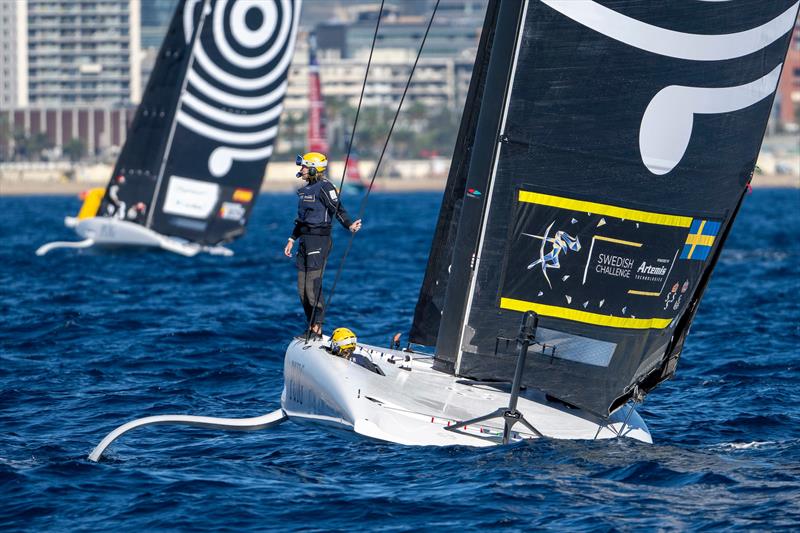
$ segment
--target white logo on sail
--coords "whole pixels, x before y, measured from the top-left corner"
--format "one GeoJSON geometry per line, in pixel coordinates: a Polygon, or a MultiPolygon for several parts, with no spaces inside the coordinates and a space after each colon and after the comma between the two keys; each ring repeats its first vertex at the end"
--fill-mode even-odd
{"type": "MultiPolygon", "coordinates": [[[[217,142],[221,145],[213,150],[208,161],[209,172],[216,177],[222,177],[229,172],[234,161],[254,161],[267,158],[272,154],[272,145],[277,132],[277,121],[282,110],[282,100],[287,88],[286,74],[292,58],[300,10],[300,0],[231,0],[217,0],[213,12],[204,24],[211,25],[214,50],[207,50],[202,39],[197,39],[193,50],[194,60],[187,74],[188,86],[181,98],[177,119],[180,124],[195,133],[217,142]],[[255,29],[246,23],[246,17],[253,10],[258,12],[260,23],[255,29]],[[245,55],[238,50],[261,51],[258,55],[245,55]],[[257,77],[243,77],[241,71],[257,77]]],[[[194,24],[193,13],[197,0],[189,0],[184,11],[184,30],[187,43],[192,38],[194,24]]]]}
{"type": "MultiPolygon", "coordinates": [[[[553,237],[548,237],[555,221],[548,226],[544,236],[535,235],[527,233],[521,234],[538,239],[542,241],[539,253],[539,258],[528,265],[526,269],[530,270],[540,264],[545,278],[552,289],[552,285],[547,274],[547,269],[553,268],[560,269],[560,262],[559,257],[562,251],[566,254],[571,250],[576,252],[580,250],[581,246],[578,238],[572,236],[561,230],[557,231],[553,237]],[[545,253],[545,243],[551,243],[553,248],[547,253],[545,253]]],[[[564,280],[568,279],[567,275],[564,280]]]]}
{"type": "MultiPolygon", "coordinates": [[[[791,31],[794,25],[800,1],[767,23],[748,30],[729,34],[711,35],[689,34],[651,25],[616,12],[591,0],[540,0],[546,5],[579,23],[613,39],[643,50],[664,56],[695,61],[719,61],[742,57],[760,51],[791,31]]],[[[778,64],[766,75],[749,83],[732,87],[705,88],[677,86],[666,87],[653,98],[642,119],[639,140],[642,161],[651,173],[661,175],[668,173],[676,167],[685,154],[691,136],[694,114],[712,114],[733,112],[750,106],[773,94],[776,88],[782,64],[778,64]]]]}
{"type": "Polygon", "coordinates": [[[639,139],[640,150],[643,162],[652,173],[662,175],[671,171],[680,161],[689,145],[695,114],[708,114],[725,113],[743,109],[758,102],[771,95],[777,85],[782,65],[778,65],[767,75],[753,82],[735,87],[707,88],[690,87],[673,85],[659,91],[647,107],[642,118],[639,139]]]}

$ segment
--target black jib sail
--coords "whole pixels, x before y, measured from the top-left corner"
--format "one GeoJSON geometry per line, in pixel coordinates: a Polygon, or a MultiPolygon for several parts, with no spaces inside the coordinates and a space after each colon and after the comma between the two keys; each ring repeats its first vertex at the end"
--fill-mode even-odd
{"type": "MultiPolygon", "coordinates": [[[[265,0],[261,2],[247,2],[240,0],[181,0],[178,5],[111,180],[109,190],[121,175],[126,179],[115,193],[128,209],[140,204],[145,213],[137,220],[161,234],[180,237],[203,245],[229,241],[243,234],[264,175],[264,170],[271,154],[287,85],[287,71],[292,58],[300,9],[300,0],[265,0]]],[[[108,190],[99,214],[107,214],[115,209],[108,190]]]]}
{"type": "Polygon", "coordinates": [[[797,0],[665,3],[634,0],[511,0],[492,5],[497,19],[493,40],[484,39],[478,57],[491,48],[477,121],[467,108],[461,125],[473,131],[458,137],[472,143],[467,170],[458,170],[464,185],[449,184],[437,231],[453,238],[453,245],[434,247],[425,277],[446,286],[441,321],[430,320],[430,304],[444,289],[422,291],[413,329],[418,340],[436,339],[437,368],[480,379],[510,379],[514,369],[513,343],[522,311],[533,310],[540,318],[536,341],[547,346],[529,355],[523,382],[570,404],[604,416],[671,376],[699,301],[750,180],[798,10],[797,0]],[[451,224],[457,218],[457,231],[438,230],[451,224]]]}

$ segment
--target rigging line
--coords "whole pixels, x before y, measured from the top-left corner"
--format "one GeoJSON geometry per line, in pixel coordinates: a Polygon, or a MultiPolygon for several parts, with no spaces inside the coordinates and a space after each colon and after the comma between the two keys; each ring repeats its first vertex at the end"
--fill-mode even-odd
{"type": "MultiPolygon", "coordinates": [[[[366,204],[372,189],[386,151],[403,104],[411,84],[415,70],[417,66],[427,38],[436,14],[440,1],[441,0],[437,0],[435,4],[425,32],[422,38],[415,60],[413,64],[399,103],[391,124],[385,141],[366,192],[361,202],[356,220],[361,218],[365,210],[366,204]]],[[[328,305],[330,306],[337,285],[342,273],[344,265],[354,240],[355,233],[351,233],[347,246],[338,267],[336,275],[328,297],[328,305]]]]}
{"type": "MultiPolygon", "coordinates": [[[[384,8],[385,0],[381,0],[379,11],[373,36],[367,64],[355,116],[347,151],[343,170],[339,186],[339,197],[332,222],[335,222],[338,215],[341,204],[341,196],[352,149],[354,139],[369,73],[384,8]]],[[[307,329],[305,343],[309,341],[311,330],[316,314],[317,308],[316,303],[319,302],[322,295],[322,282],[327,264],[327,257],[323,264],[319,287],[315,299],[315,304],[307,329]]]]}

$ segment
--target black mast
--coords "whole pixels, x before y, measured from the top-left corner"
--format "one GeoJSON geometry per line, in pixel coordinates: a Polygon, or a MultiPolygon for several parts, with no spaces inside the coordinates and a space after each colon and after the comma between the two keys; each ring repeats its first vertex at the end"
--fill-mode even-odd
{"type": "Polygon", "coordinates": [[[456,235],[442,317],[436,344],[436,360],[440,368],[458,371],[455,365],[459,355],[465,310],[469,296],[468,290],[473,272],[484,212],[490,197],[489,191],[501,127],[506,109],[516,48],[521,34],[520,29],[528,1],[500,1],[484,91],[484,96],[476,127],[475,137],[467,174],[464,199],[456,235]]]}
{"type": "Polygon", "coordinates": [[[451,264],[460,215],[466,192],[466,183],[476,130],[482,104],[493,40],[496,30],[500,0],[490,0],[486,10],[482,31],[459,129],[437,224],[431,246],[425,277],[421,286],[412,326],[409,334],[410,342],[430,346],[436,344],[449,277],[449,268],[451,264]]]}

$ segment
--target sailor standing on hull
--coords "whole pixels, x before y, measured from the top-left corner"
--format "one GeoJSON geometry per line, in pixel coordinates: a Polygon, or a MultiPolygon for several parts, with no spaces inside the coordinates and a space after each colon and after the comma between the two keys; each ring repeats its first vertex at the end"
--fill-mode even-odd
{"type": "Polygon", "coordinates": [[[284,250],[286,256],[291,257],[294,241],[300,239],[296,261],[298,272],[298,291],[311,332],[317,336],[321,336],[324,313],[324,305],[321,288],[323,268],[332,247],[331,232],[334,217],[347,229],[354,233],[361,229],[361,219],[352,222],[347,212],[341,204],[335,186],[325,179],[324,174],[328,163],[326,155],[316,152],[310,152],[302,156],[298,155],[295,163],[302,168],[296,175],[308,183],[298,190],[298,214],[292,234],[289,238],[284,250]]]}

